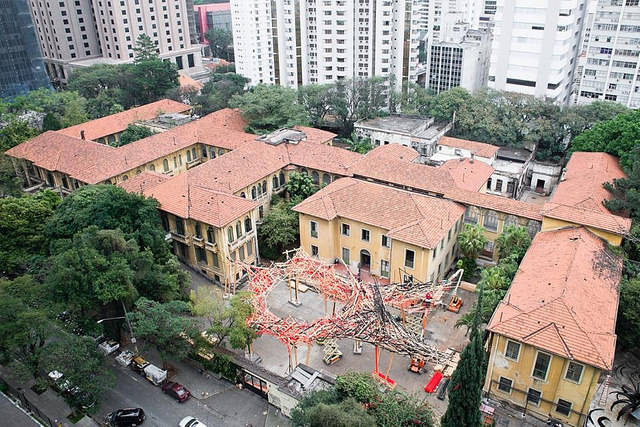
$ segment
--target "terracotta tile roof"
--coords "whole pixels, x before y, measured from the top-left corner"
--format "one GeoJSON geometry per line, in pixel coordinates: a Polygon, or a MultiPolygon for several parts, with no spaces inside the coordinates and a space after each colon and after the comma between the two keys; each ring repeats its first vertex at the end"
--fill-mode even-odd
{"type": "Polygon", "coordinates": [[[507,294],[494,313],[487,328],[493,332],[534,346],[542,350],[606,370],[612,369],[616,340],[615,329],[618,301],[618,285],[621,276],[622,260],[608,252],[605,242],[583,227],[571,227],[560,230],[541,232],[536,235],[522,262],[507,294]]]}
{"type": "Polygon", "coordinates": [[[124,131],[128,125],[140,120],[148,120],[156,117],[162,113],[179,113],[191,110],[191,106],[167,99],[163,99],[155,102],[104,117],[60,130],[58,132],[71,137],[81,138],[81,131],[85,131],[85,139],[94,140],[113,134],[124,131]]]}
{"type": "Polygon", "coordinates": [[[93,184],[101,181],[95,179],[94,172],[105,160],[113,157],[116,153],[117,149],[107,145],[75,138],[53,131],[47,131],[21,144],[6,151],[6,154],[12,157],[26,159],[32,162],[37,166],[47,170],[63,172],[80,181],[93,184]]]}
{"type": "Polygon", "coordinates": [[[288,157],[290,163],[302,167],[320,170],[340,175],[346,176],[350,174],[349,168],[364,157],[363,155],[344,149],[337,147],[303,141],[297,144],[282,144],[279,146],[288,157]]]}
{"type": "Polygon", "coordinates": [[[217,128],[224,128],[239,132],[243,132],[248,123],[243,117],[239,109],[224,108],[226,109],[219,110],[209,114],[202,118],[208,118],[211,123],[215,123],[217,128]]]}
{"type": "Polygon", "coordinates": [[[191,77],[181,72],[180,71],[178,79],[181,88],[185,88],[192,87],[198,90],[202,90],[203,84],[197,81],[191,77]]]}
{"type": "Polygon", "coordinates": [[[409,162],[412,162],[419,157],[419,153],[412,148],[399,144],[388,144],[376,147],[368,153],[366,154],[366,158],[369,162],[372,159],[381,160],[390,159],[401,160],[409,162]]]}
{"type": "Polygon", "coordinates": [[[539,221],[543,219],[540,206],[517,200],[489,194],[453,188],[443,196],[448,199],[453,200],[466,205],[470,205],[493,210],[504,213],[539,221]]]}
{"type": "Polygon", "coordinates": [[[481,161],[473,161],[467,158],[463,158],[459,159],[453,159],[444,163],[441,167],[449,171],[457,187],[471,191],[478,191],[486,186],[486,182],[491,176],[494,171],[493,167],[481,161]]]}
{"type": "Polygon", "coordinates": [[[331,132],[319,129],[303,126],[295,126],[294,129],[304,132],[306,136],[306,142],[321,144],[328,144],[331,140],[337,136],[336,134],[331,132]]]}
{"type": "Polygon", "coordinates": [[[551,201],[544,206],[544,215],[553,218],[586,225],[619,234],[623,234],[629,231],[631,223],[629,219],[611,213],[604,205],[603,201],[611,199],[611,194],[603,187],[603,183],[626,177],[619,165],[617,158],[606,153],[574,152],[566,167],[565,179],[560,182],[552,195],[551,201]]]}
{"type": "Polygon", "coordinates": [[[435,248],[464,212],[464,207],[448,200],[417,194],[383,185],[350,178],[340,178],[294,207],[295,211],[328,220],[338,217],[346,218],[389,230],[388,234],[391,238],[425,248],[435,248]]]}
{"type": "Polygon", "coordinates": [[[152,188],[168,180],[170,178],[160,173],[149,171],[144,171],[139,174],[117,185],[129,192],[142,194],[152,188]]]}
{"type": "Polygon", "coordinates": [[[491,158],[497,153],[500,147],[493,145],[474,141],[444,136],[438,141],[438,144],[451,147],[465,149],[471,151],[474,155],[486,158],[491,158]]]}
{"type": "Polygon", "coordinates": [[[186,173],[174,177],[161,184],[152,187],[146,190],[144,194],[157,200],[160,204],[160,209],[180,217],[192,219],[221,228],[257,207],[258,203],[251,200],[235,196],[229,193],[207,188],[190,179],[186,173]]]}

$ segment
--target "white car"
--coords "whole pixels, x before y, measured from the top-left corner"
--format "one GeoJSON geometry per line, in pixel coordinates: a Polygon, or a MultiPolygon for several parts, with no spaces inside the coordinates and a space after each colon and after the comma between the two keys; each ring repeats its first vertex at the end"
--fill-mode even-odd
{"type": "Polygon", "coordinates": [[[115,358],[118,363],[122,366],[129,366],[134,356],[134,353],[130,350],[126,350],[122,352],[115,358]]]}
{"type": "Polygon", "coordinates": [[[180,421],[179,426],[180,427],[208,427],[194,417],[190,416],[187,416],[180,421]]]}
{"type": "Polygon", "coordinates": [[[65,376],[60,371],[54,370],[48,373],[48,377],[52,380],[56,387],[62,392],[69,392],[72,388],[72,386],[68,380],[62,378],[65,376]]]}
{"type": "Polygon", "coordinates": [[[113,353],[119,349],[120,345],[120,344],[113,340],[108,340],[99,344],[98,348],[103,354],[108,355],[112,354],[113,353]]]}

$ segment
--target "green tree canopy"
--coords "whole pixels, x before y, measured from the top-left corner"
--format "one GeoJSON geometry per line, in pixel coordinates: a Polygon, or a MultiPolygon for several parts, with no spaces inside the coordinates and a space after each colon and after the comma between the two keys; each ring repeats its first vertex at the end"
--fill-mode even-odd
{"type": "Polygon", "coordinates": [[[371,142],[370,138],[362,138],[358,136],[354,131],[349,139],[344,139],[343,141],[349,144],[349,150],[361,154],[366,154],[374,148],[371,142]]]}
{"type": "Polygon", "coordinates": [[[116,146],[122,146],[141,139],[149,137],[158,133],[154,131],[145,126],[129,124],[116,143],[116,146]]]}
{"type": "Polygon", "coordinates": [[[14,276],[26,270],[33,256],[45,256],[47,252],[48,241],[46,224],[53,215],[56,208],[60,202],[60,197],[51,191],[43,191],[32,196],[12,197],[0,198],[0,233],[3,237],[0,241],[0,263],[3,275],[14,276]]]}
{"type": "Polygon", "coordinates": [[[430,112],[436,121],[440,121],[447,122],[452,120],[454,112],[459,113],[463,106],[471,102],[472,96],[465,88],[457,87],[438,94],[433,101],[430,112]]]}
{"type": "Polygon", "coordinates": [[[6,126],[0,128],[0,151],[3,152],[21,143],[38,135],[40,132],[32,127],[26,121],[15,119],[10,121],[6,126]]]}
{"type": "Polygon", "coordinates": [[[212,70],[210,77],[201,90],[201,95],[196,98],[196,103],[200,105],[203,113],[205,114],[229,107],[229,103],[234,95],[241,95],[248,81],[246,78],[233,72],[221,73],[216,70],[212,70]]]}
{"type": "Polygon", "coordinates": [[[640,340],[640,278],[636,277],[633,278],[623,279],[620,284],[620,292],[619,311],[617,325],[617,331],[621,344],[626,348],[635,348],[640,340]]]}
{"type": "Polygon", "coordinates": [[[316,192],[317,189],[313,182],[312,178],[307,174],[303,172],[302,173],[293,171],[289,175],[289,179],[285,186],[290,199],[293,200],[301,201],[307,198],[316,192]]]}
{"type": "Polygon", "coordinates": [[[333,85],[329,84],[318,85],[318,84],[309,85],[298,87],[298,98],[299,102],[307,112],[311,126],[318,127],[323,125],[326,117],[330,110],[333,85]]]}
{"type": "Polygon", "coordinates": [[[222,58],[226,60],[231,60],[233,56],[233,39],[232,32],[223,28],[217,28],[212,28],[204,35],[209,45],[211,51],[211,55],[216,58],[222,58]]]}
{"type": "Polygon", "coordinates": [[[511,255],[515,255],[518,263],[522,260],[531,242],[531,238],[526,228],[519,226],[507,226],[496,240],[496,242],[499,258],[505,258],[511,255]]]}
{"type": "Polygon", "coordinates": [[[335,83],[330,93],[330,110],[340,128],[339,134],[343,137],[347,137],[353,133],[355,121],[373,118],[385,114],[383,110],[388,104],[387,93],[388,95],[387,80],[383,78],[375,77],[368,79],[340,80],[335,83]]]}
{"type": "Polygon", "coordinates": [[[457,240],[461,251],[464,257],[473,260],[475,260],[479,255],[487,241],[486,237],[484,235],[484,228],[479,224],[473,225],[465,224],[463,231],[459,233],[457,240]]]}
{"type": "Polygon", "coordinates": [[[281,200],[277,205],[273,206],[258,229],[258,235],[260,240],[272,250],[277,256],[281,254],[283,250],[292,246],[298,241],[298,234],[299,230],[298,219],[298,214],[291,209],[296,202],[281,200]]]}
{"type": "Polygon", "coordinates": [[[152,40],[147,34],[141,33],[136,40],[134,49],[134,61],[136,64],[141,62],[152,61],[159,59],[157,43],[152,40]]]}
{"type": "Polygon", "coordinates": [[[230,104],[231,107],[238,108],[242,111],[244,117],[249,123],[248,127],[253,133],[262,134],[271,132],[280,128],[290,127],[307,124],[308,120],[307,116],[302,105],[298,103],[296,91],[282,86],[260,84],[250,90],[242,95],[237,94],[232,97],[230,104]]]}

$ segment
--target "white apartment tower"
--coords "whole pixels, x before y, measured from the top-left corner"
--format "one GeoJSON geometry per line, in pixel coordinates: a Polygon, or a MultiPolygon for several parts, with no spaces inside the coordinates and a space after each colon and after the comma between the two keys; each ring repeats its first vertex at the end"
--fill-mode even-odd
{"type": "Polygon", "coordinates": [[[640,8],[638,0],[598,0],[590,31],[589,38],[585,37],[586,53],[586,59],[582,68],[576,98],[577,104],[589,103],[596,99],[614,101],[635,109],[640,107],[640,83],[639,79],[640,59],[640,8]]]}
{"type": "Polygon", "coordinates": [[[418,71],[420,42],[427,36],[427,0],[231,0],[232,22],[236,68],[237,72],[250,79],[250,84],[269,83],[295,88],[301,85],[330,83],[341,79],[364,78],[375,76],[395,78],[397,83],[416,80],[418,71]]]}
{"type": "Polygon", "coordinates": [[[516,92],[549,98],[559,104],[566,104],[569,100],[585,10],[585,0],[497,0],[491,58],[491,62],[488,86],[496,89],[516,92]]]}
{"type": "Polygon", "coordinates": [[[200,47],[197,43],[193,18],[193,0],[28,0],[29,2],[48,73],[53,81],[65,82],[73,68],[87,66],[99,63],[120,63],[133,61],[135,42],[138,36],[143,33],[149,36],[157,45],[160,57],[170,60],[177,64],[178,68],[192,73],[200,69],[202,64],[200,47]]]}

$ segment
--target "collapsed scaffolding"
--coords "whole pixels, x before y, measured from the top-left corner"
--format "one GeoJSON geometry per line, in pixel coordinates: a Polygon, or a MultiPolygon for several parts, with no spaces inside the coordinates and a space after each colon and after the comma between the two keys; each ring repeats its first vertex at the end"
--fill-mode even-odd
{"type": "Polygon", "coordinates": [[[324,362],[330,364],[341,357],[337,344],[338,339],[354,339],[354,353],[361,353],[363,342],[375,346],[375,368],[374,375],[392,387],[396,384],[388,377],[392,358],[395,353],[435,364],[444,364],[453,357],[451,351],[441,351],[432,344],[423,342],[424,333],[431,308],[448,305],[442,299],[451,294],[455,298],[462,276],[462,270],[456,271],[449,279],[430,282],[417,282],[410,278],[402,283],[383,284],[362,282],[345,267],[346,275],[336,269],[339,259],[333,264],[311,257],[300,248],[286,253],[287,260],[267,267],[261,267],[245,264],[240,265],[249,274],[249,290],[252,295],[253,315],[247,320],[259,335],[266,334],[273,336],[285,345],[289,353],[289,370],[297,365],[297,348],[301,345],[307,345],[307,365],[312,344],[316,342],[324,344],[325,355],[324,362]],[[267,303],[268,294],[278,283],[287,283],[290,294],[290,303],[300,306],[299,295],[300,289],[309,288],[319,293],[324,300],[325,317],[310,322],[297,320],[290,316],[282,318],[271,312],[267,303]],[[380,373],[378,364],[380,347],[393,353],[385,374],[380,373]],[[343,304],[342,308],[336,311],[336,303],[343,304]],[[333,309],[328,311],[328,304],[333,301],[333,309]],[[389,309],[397,313],[392,314],[389,309]]]}

